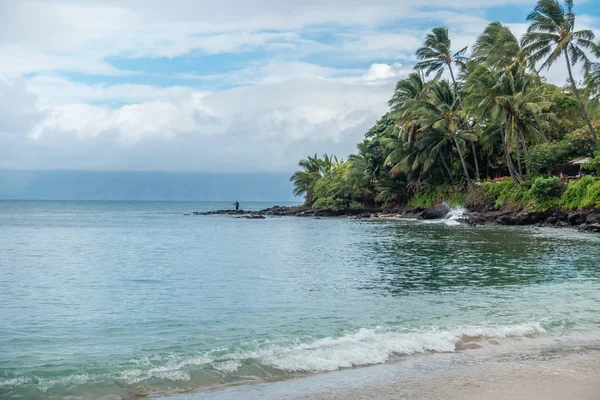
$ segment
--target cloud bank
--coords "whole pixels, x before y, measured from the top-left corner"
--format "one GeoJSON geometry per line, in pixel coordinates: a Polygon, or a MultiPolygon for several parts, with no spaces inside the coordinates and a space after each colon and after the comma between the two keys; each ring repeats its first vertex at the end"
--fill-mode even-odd
{"type": "MultiPolygon", "coordinates": [[[[319,151],[347,156],[371,125],[387,110],[387,103],[396,81],[407,74],[414,63],[414,52],[431,26],[449,25],[455,49],[471,44],[499,9],[509,17],[513,8],[525,10],[518,20],[505,20],[519,36],[527,28],[523,20],[532,0],[455,1],[427,0],[420,2],[337,0],[328,2],[263,0],[255,2],[228,0],[217,2],[183,0],[105,1],[95,0],[19,1],[1,0],[0,31],[0,169],[59,169],[266,172],[291,171],[299,159],[319,151]]],[[[579,16],[580,27],[600,28],[598,16],[593,11],[579,16]]],[[[546,75],[557,84],[564,83],[565,69],[560,64],[546,75]]]]}

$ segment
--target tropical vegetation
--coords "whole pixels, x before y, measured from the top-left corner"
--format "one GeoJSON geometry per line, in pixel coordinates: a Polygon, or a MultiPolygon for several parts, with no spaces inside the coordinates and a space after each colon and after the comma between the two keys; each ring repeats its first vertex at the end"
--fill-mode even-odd
{"type": "Polygon", "coordinates": [[[573,0],[540,0],[527,18],[530,24],[524,36],[518,39],[509,28],[496,21],[488,25],[471,48],[453,49],[449,28],[436,26],[426,37],[422,47],[417,50],[414,71],[398,82],[389,102],[390,109],[365,135],[356,152],[345,161],[329,155],[309,157],[299,163],[301,169],[291,177],[297,195],[303,195],[307,206],[333,209],[413,205],[421,208],[442,200],[458,203],[507,205],[543,209],[558,207],[568,209],[584,207],[600,207],[600,178],[590,176],[567,184],[558,177],[561,166],[578,157],[590,158],[583,167],[589,171],[600,171],[600,62],[600,46],[591,30],[577,30],[573,0]],[[557,63],[566,65],[565,85],[561,87],[548,82],[540,73],[557,63]],[[574,74],[577,67],[585,78],[576,82],[574,74]]]}

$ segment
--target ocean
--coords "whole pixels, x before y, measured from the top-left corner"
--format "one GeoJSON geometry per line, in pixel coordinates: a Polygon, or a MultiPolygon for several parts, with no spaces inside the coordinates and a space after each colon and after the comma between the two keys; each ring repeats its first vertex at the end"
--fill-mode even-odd
{"type": "MultiPolygon", "coordinates": [[[[120,399],[137,394],[176,399],[283,398],[319,385],[349,385],[348,373],[370,365],[390,366],[414,375],[464,361],[455,350],[460,341],[480,343],[485,356],[490,337],[502,342],[502,351],[515,359],[540,347],[565,349],[600,346],[600,237],[567,229],[462,226],[449,219],[430,223],[406,220],[276,217],[256,221],[219,215],[199,216],[183,214],[233,207],[230,203],[150,202],[0,201],[0,399],[120,399]]],[[[241,209],[258,210],[276,203],[241,203],[241,209]]]]}

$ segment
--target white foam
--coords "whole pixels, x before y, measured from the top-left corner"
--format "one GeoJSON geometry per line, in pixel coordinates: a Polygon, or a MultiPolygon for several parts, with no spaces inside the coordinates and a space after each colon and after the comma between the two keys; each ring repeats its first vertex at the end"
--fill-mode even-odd
{"type": "Polygon", "coordinates": [[[441,219],[434,219],[421,221],[424,223],[429,224],[444,224],[450,226],[456,226],[461,225],[460,220],[464,218],[468,211],[467,209],[461,206],[450,207],[450,211],[441,219]]]}
{"type": "Polygon", "coordinates": [[[460,225],[460,224],[459,220],[464,218],[464,217],[467,212],[466,208],[462,207],[458,206],[460,207],[452,207],[448,213],[443,220],[445,224],[452,226],[460,225]]]}
{"type": "Polygon", "coordinates": [[[401,331],[395,331],[387,329],[360,329],[353,333],[337,338],[326,338],[317,340],[311,343],[298,345],[291,347],[277,347],[257,352],[251,356],[256,357],[263,364],[269,365],[288,372],[314,372],[329,371],[357,366],[383,363],[389,360],[393,355],[408,355],[416,353],[433,352],[453,352],[458,341],[465,336],[474,337],[493,337],[524,336],[546,332],[539,323],[529,323],[521,325],[478,327],[465,326],[450,330],[443,330],[433,329],[415,332],[401,331]]]}
{"type": "MultiPolygon", "coordinates": [[[[529,336],[547,333],[540,322],[510,325],[460,326],[450,329],[433,328],[417,330],[382,328],[363,328],[339,337],[331,337],[304,341],[296,340],[255,343],[254,349],[243,351],[238,349],[230,351],[223,349],[188,357],[177,355],[145,357],[132,361],[137,367],[107,375],[90,377],[77,374],[55,379],[42,378],[36,380],[35,386],[44,392],[52,386],[70,384],[84,384],[89,381],[113,379],[132,384],[154,378],[175,381],[189,381],[194,370],[212,367],[220,371],[233,374],[244,364],[275,368],[284,372],[309,372],[314,373],[366,365],[384,363],[394,356],[430,352],[453,352],[458,341],[466,337],[485,339],[492,336],[500,338],[515,336],[529,336]],[[226,358],[217,358],[213,352],[224,353],[226,358]]],[[[0,381],[0,387],[30,386],[34,382],[28,377],[17,377],[0,381]]]]}
{"type": "MultiPolygon", "coordinates": [[[[147,380],[152,378],[165,379],[175,381],[185,381],[190,380],[190,376],[188,372],[189,367],[207,365],[215,360],[207,355],[204,354],[186,358],[176,357],[166,362],[162,366],[158,366],[148,369],[130,369],[122,372],[119,377],[120,380],[130,384],[147,380]]],[[[144,358],[136,361],[137,364],[146,365],[157,361],[153,359],[144,358]]]]}
{"type": "Polygon", "coordinates": [[[238,360],[231,360],[229,361],[219,362],[213,364],[214,368],[220,371],[229,373],[233,373],[237,371],[242,365],[242,363],[238,360]]]}

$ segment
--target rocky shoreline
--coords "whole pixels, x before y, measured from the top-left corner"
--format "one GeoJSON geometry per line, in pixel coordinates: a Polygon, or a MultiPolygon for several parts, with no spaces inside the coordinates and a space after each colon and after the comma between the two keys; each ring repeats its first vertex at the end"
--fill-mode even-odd
{"type": "MultiPolygon", "coordinates": [[[[516,210],[508,208],[498,209],[491,207],[483,210],[479,209],[469,210],[454,220],[460,223],[472,226],[485,225],[538,226],[555,227],[560,228],[565,227],[576,228],[582,231],[594,233],[600,233],[600,209],[577,210],[568,212],[560,209],[554,209],[546,211],[537,211],[532,209],[516,210]]],[[[185,215],[229,215],[237,218],[254,219],[263,219],[267,216],[321,217],[340,217],[357,219],[374,218],[390,219],[401,218],[430,220],[441,219],[447,219],[453,208],[445,204],[439,204],[426,209],[411,207],[407,207],[392,209],[360,209],[338,210],[315,209],[303,206],[293,207],[276,206],[258,211],[230,210],[219,210],[204,212],[195,212],[185,215]]]]}

